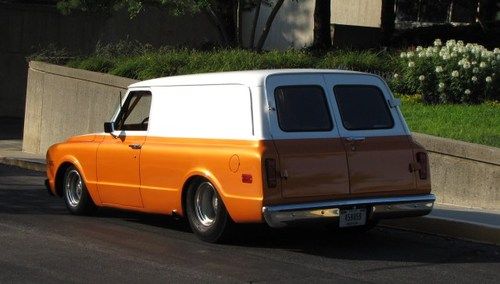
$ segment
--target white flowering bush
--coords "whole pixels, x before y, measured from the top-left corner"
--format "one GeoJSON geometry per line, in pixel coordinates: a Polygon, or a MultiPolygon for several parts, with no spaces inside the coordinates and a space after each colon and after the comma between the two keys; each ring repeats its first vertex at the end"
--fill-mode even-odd
{"type": "Polygon", "coordinates": [[[429,103],[480,103],[486,100],[500,100],[499,87],[500,49],[489,50],[478,44],[465,43],[461,41],[449,40],[444,44],[437,38],[432,46],[426,47],[419,46],[412,50],[405,51],[400,54],[400,70],[395,74],[391,83],[396,92],[406,94],[421,94],[424,102],[429,103]]]}

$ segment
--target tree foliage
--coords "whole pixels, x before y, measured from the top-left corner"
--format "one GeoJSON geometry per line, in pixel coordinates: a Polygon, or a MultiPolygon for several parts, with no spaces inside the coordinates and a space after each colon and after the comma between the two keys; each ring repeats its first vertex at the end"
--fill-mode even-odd
{"type": "Polygon", "coordinates": [[[227,45],[233,44],[236,39],[236,35],[234,29],[234,22],[236,17],[232,12],[237,1],[233,0],[229,1],[219,0],[101,0],[59,0],[57,4],[58,10],[64,14],[69,14],[74,11],[95,12],[105,12],[109,13],[121,9],[127,9],[131,18],[136,16],[147,6],[155,6],[161,8],[166,11],[171,15],[180,16],[188,14],[192,15],[200,12],[204,12],[217,29],[223,43],[227,45]]]}
{"type": "MultiPolygon", "coordinates": [[[[211,22],[217,29],[222,43],[226,46],[241,46],[242,42],[242,10],[255,10],[254,17],[251,24],[250,45],[250,49],[254,49],[260,51],[263,47],[273,24],[274,20],[285,0],[59,0],[57,4],[58,10],[64,14],[68,14],[75,11],[110,13],[113,11],[121,9],[127,9],[131,18],[137,16],[145,7],[150,5],[162,8],[172,15],[179,16],[188,14],[193,15],[201,12],[206,14],[211,22]],[[264,28],[260,31],[256,31],[262,5],[272,7],[270,14],[265,20],[264,28]],[[258,33],[259,37],[255,38],[258,33]]],[[[324,40],[324,35],[329,36],[329,30],[325,32],[324,26],[329,28],[329,23],[323,23],[318,25],[322,27],[321,33],[314,31],[319,34],[315,37],[315,44],[320,45],[319,42],[328,42],[329,39],[324,40]]],[[[324,11],[320,8],[315,14],[320,16],[329,21],[329,11],[324,11]]],[[[319,2],[328,2],[327,7],[331,1],[325,0],[316,0],[316,5],[319,2]]],[[[299,4],[301,0],[288,0],[299,4]]]]}
{"type": "Polygon", "coordinates": [[[189,1],[183,0],[107,0],[59,0],[56,7],[64,14],[68,14],[76,10],[92,12],[112,11],[124,8],[128,10],[130,16],[133,17],[137,15],[147,4],[163,7],[173,15],[180,15],[196,13],[209,6],[213,5],[218,1],[208,0],[191,0],[189,1]]]}

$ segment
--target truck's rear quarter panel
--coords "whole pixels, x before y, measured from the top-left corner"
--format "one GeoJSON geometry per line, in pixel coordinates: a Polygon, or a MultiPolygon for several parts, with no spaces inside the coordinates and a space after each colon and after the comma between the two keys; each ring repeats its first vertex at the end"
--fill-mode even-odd
{"type": "Polygon", "coordinates": [[[189,179],[195,176],[199,176],[210,180],[217,188],[231,217],[238,222],[260,222],[262,217],[261,213],[263,196],[262,186],[263,182],[261,174],[261,158],[270,150],[267,143],[256,141],[212,139],[192,139],[148,137],[141,151],[141,190],[144,206],[147,210],[169,213],[173,210],[183,215],[181,200],[182,200],[182,190],[189,179]],[[251,182],[243,180],[243,175],[251,175],[251,182]]]}

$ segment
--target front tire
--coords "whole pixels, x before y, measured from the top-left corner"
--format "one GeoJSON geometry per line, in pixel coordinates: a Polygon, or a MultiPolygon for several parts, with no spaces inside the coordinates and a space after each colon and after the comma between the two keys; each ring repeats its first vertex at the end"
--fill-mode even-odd
{"type": "Polygon", "coordinates": [[[209,181],[203,180],[199,180],[199,181],[192,183],[187,190],[185,204],[187,217],[191,228],[197,237],[204,241],[214,243],[220,241],[228,226],[229,218],[227,211],[216,189],[209,181]]]}
{"type": "Polygon", "coordinates": [[[96,210],[96,206],[92,200],[80,173],[75,166],[71,165],[66,169],[64,174],[62,183],[63,189],[63,196],[66,206],[71,213],[77,215],[90,215],[96,210]]]}

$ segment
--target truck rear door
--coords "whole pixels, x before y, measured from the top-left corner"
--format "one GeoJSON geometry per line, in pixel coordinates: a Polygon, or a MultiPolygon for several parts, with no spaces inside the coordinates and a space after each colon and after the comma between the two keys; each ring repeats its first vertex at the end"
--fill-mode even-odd
{"type": "Polygon", "coordinates": [[[268,103],[270,128],[279,158],[279,172],[282,197],[291,198],[345,196],[349,194],[349,185],[347,164],[345,151],[338,130],[331,115],[331,104],[333,98],[328,96],[324,86],[324,81],[321,74],[283,74],[270,76],[266,80],[266,94],[268,103]]]}
{"type": "Polygon", "coordinates": [[[324,76],[328,87],[329,97],[334,98],[333,111],[343,143],[346,150],[349,170],[350,186],[350,195],[362,195],[404,193],[408,192],[415,187],[415,179],[413,173],[409,170],[413,159],[408,129],[397,107],[393,105],[393,98],[384,82],[375,76],[360,74],[330,74],[324,76]]]}

